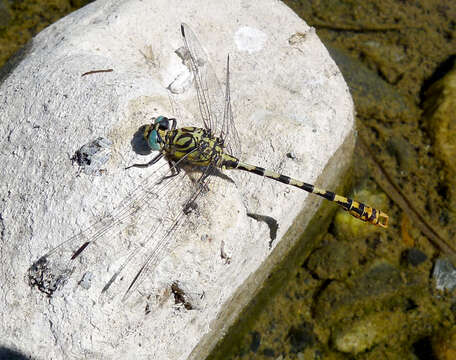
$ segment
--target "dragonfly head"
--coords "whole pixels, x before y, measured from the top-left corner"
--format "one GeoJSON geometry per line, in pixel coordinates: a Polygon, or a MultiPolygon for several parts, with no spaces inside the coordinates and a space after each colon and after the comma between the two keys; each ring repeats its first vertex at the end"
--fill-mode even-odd
{"type": "Polygon", "coordinates": [[[159,116],[154,119],[154,123],[146,126],[144,133],[144,137],[150,148],[155,151],[160,151],[164,144],[163,139],[165,134],[170,128],[170,119],[163,116],[159,116]]]}

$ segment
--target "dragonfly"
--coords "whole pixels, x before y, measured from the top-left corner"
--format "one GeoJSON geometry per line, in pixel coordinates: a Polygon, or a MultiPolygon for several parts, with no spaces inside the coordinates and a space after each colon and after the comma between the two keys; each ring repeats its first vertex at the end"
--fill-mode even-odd
{"type": "MultiPolygon", "coordinates": [[[[165,226],[162,221],[157,221],[150,229],[147,239],[148,246],[144,246],[143,263],[131,280],[122,298],[124,301],[142,283],[159,261],[160,255],[168,246],[202,196],[208,192],[210,183],[217,173],[227,170],[239,170],[251,173],[283,183],[322,197],[337,204],[355,218],[370,224],[386,228],[388,224],[388,214],[362,203],[279,173],[254,165],[243,162],[239,158],[241,143],[234,121],[230,92],[230,59],[228,54],[226,62],[225,87],[224,92],[208,57],[195,34],[187,24],[183,23],[180,28],[185,50],[183,59],[193,76],[193,83],[196,90],[196,99],[200,112],[202,127],[187,126],[178,127],[176,118],[159,115],[152,119],[152,123],[145,126],[143,136],[149,148],[159,153],[147,163],[130,165],[125,169],[155,166],[157,170],[147,178],[110,214],[98,222],[65,241],[34,262],[29,271],[29,284],[50,296],[64,284],[71,274],[72,268],[69,264],[76,259],[92,244],[111,233],[119,230],[127,219],[138,214],[145,206],[167,200],[167,196],[180,186],[184,172],[188,169],[198,169],[198,178],[192,180],[192,190],[182,196],[183,200],[168,219],[165,226]],[[52,262],[58,263],[58,272],[52,262]]],[[[102,293],[108,290],[139,251],[134,249],[103,287],[102,293]]]]}
{"type": "MultiPolygon", "coordinates": [[[[183,160],[193,165],[218,168],[224,170],[242,170],[290,185],[320,196],[339,205],[351,215],[363,221],[386,228],[388,223],[388,217],[385,213],[370,206],[354,200],[317,187],[313,185],[264,168],[246,163],[232,155],[239,142],[239,137],[235,128],[230,99],[230,88],[229,55],[227,59],[226,86],[224,100],[223,122],[217,121],[221,114],[221,108],[220,103],[212,107],[221,96],[215,98],[210,89],[221,89],[216,76],[209,64],[205,54],[194,33],[186,24],[181,24],[181,32],[186,48],[190,55],[190,66],[195,78],[195,84],[204,128],[190,127],[177,128],[177,122],[175,118],[169,119],[163,116],[158,116],[153,123],[147,126],[144,133],[144,137],[151,149],[160,153],[147,164],[134,164],[133,167],[149,167],[165,156],[171,163],[183,160]],[[210,80],[218,84],[215,88],[211,86],[210,80]],[[207,65],[201,70],[201,63],[207,65]],[[217,126],[220,122],[221,126],[217,126]]],[[[210,173],[205,173],[203,179],[210,173]]]]}

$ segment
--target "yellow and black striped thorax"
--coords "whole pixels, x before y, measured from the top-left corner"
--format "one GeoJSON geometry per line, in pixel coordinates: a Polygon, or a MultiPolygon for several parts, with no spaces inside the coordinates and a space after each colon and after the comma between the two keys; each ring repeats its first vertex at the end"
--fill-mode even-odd
{"type": "Polygon", "coordinates": [[[162,152],[174,161],[177,161],[183,158],[186,163],[198,166],[207,166],[212,165],[220,168],[224,153],[223,142],[220,138],[211,135],[210,132],[202,128],[192,127],[185,127],[166,131],[159,131],[159,135],[164,139],[163,143],[162,152]]]}

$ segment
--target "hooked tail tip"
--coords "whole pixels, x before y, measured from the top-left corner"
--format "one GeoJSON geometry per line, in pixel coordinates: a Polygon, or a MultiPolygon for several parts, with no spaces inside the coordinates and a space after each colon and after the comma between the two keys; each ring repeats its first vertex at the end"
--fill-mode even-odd
{"type": "Polygon", "coordinates": [[[389,218],[387,214],[386,214],[379,210],[378,221],[377,225],[381,227],[386,228],[388,227],[388,222],[389,218]]]}

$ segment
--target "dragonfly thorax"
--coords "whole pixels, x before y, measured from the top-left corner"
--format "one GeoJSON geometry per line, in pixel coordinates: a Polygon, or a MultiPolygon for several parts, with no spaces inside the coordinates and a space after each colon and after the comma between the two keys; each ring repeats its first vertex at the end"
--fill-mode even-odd
{"type": "Polygon", "coordinates": [[[222,139],[213,135],[209,130],[196,127],[188,127],[176,128],[176,119],[162,116],[158,116],[153,123],[146,126],[144,133],[144,137],[149,147],[155,151],[159,151],[169,159],[175,162],[182,160],[186,163],[197,166],[207,166],[212,165],[217,167],[221,167],[223,158],[225,157],[224,144],[222,139]]]}
{"type": "Polygon", "coordinates": [[[166,156],[174,161],[178,161],[182,159],[186,163],[197,166],[207,166],[212,165],[217,167],[221,167],[221,160],[224,156],[224,148],[223,141],[219,138],[214,136],[206,129],[195,127],[184,127],[167,131],[164,140],[162,151],[166,156]]]}

